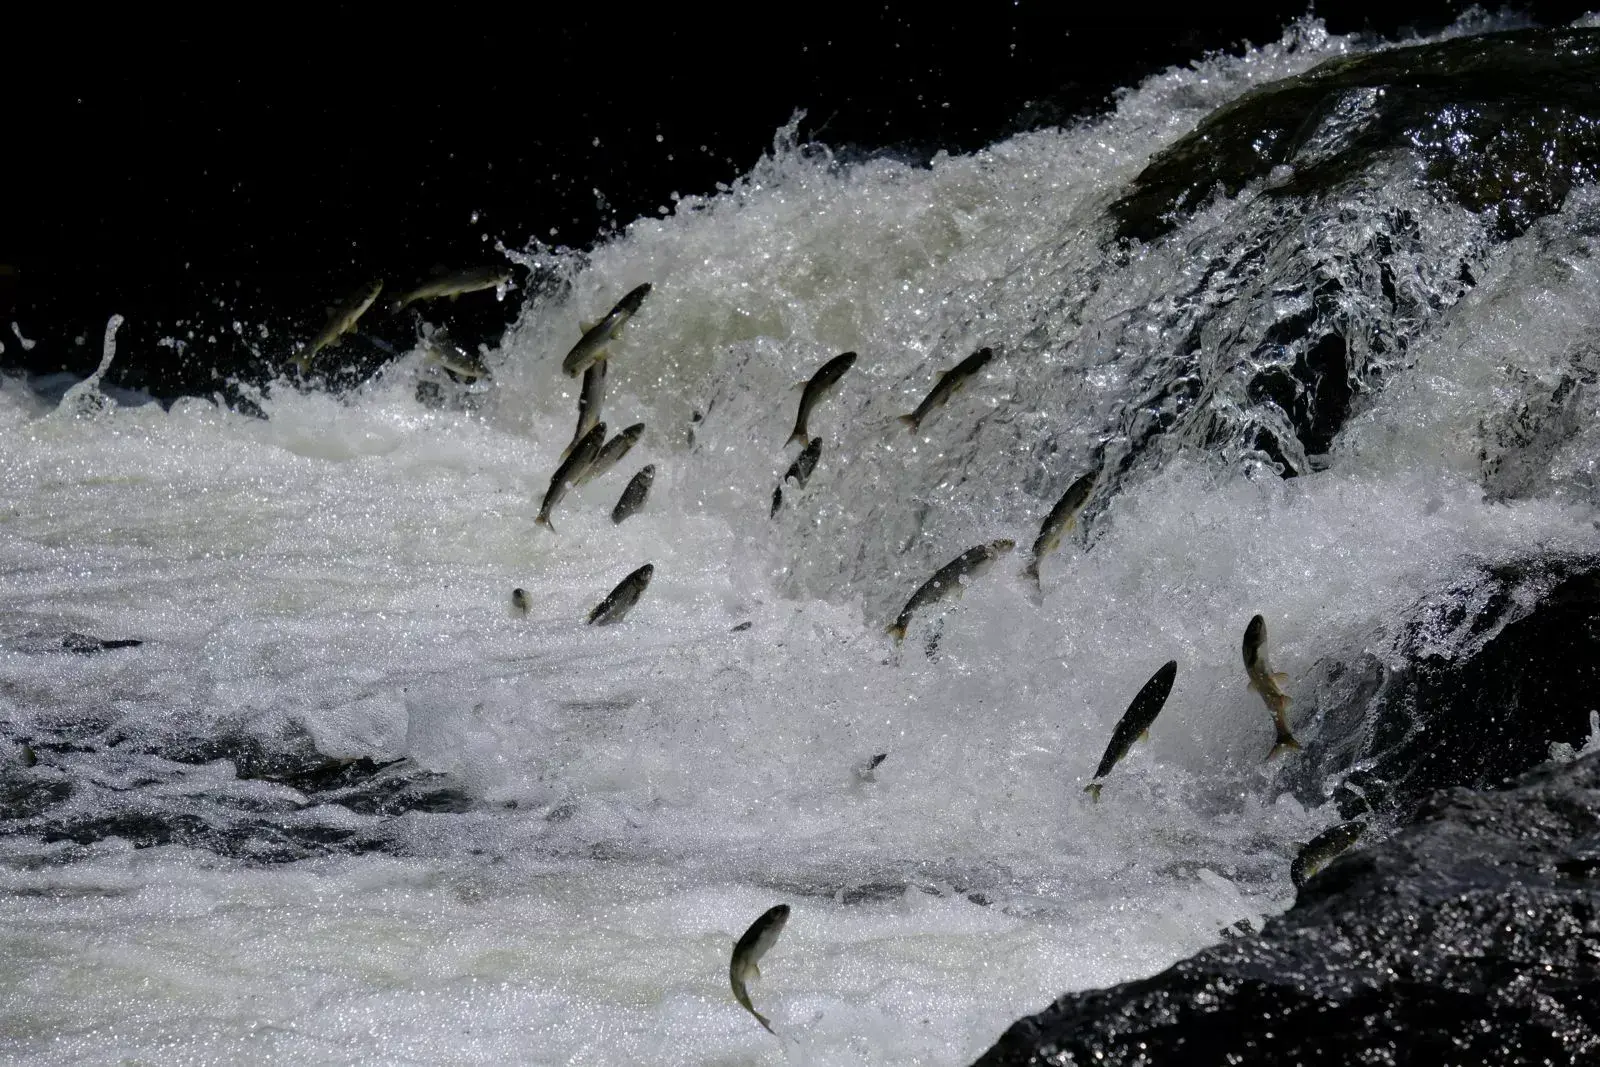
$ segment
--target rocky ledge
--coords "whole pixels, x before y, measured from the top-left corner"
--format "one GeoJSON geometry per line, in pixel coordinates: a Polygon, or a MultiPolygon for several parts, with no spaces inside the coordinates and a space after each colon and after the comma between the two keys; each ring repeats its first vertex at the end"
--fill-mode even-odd
{"type": "Polygon", "coordinates": [[[1600,1062],[1600,758],[1599,754],[1532,772],[1506,791],[1487,793],[1458,789],[1437,793],[1418,810],[1416,822],[1384,843],[1337,860],[1309,882],[1294,907],[1255,937],[1221,944],[1144,981],[1062,997],[1042,1013],[1015,1023],[974,1067],[1083,1064],[1399,1064],[1575,1064],[1600,1062]]]}

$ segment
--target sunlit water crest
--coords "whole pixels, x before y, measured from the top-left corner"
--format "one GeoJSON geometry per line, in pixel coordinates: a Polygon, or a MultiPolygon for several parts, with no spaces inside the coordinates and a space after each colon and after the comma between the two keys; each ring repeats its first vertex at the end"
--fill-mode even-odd
{"type": "Polygon", "coordinates": [[[74,809],[256,828],[264,811],[288,832],[359,830],[374,850],[276,864],[186,848],[0,837],[0,1050],[23,1062],[962,1063],[1055,995],[1143,976],[1290,905],[1289,858],[1336,814],[1304,808],[1275,788],[1270,717],[1246,687],[1238,641],[1252,613],[1267,617],[1274,667],[1298,678],[1322,655],[1374,639],[1389,618],[1473,559],[1594,544],[1592,447],[1557,447],[1502,500],[1486,499],[1478,455],[1487,431],[1529,381],[1595,355],[1597,200],[1587,191],[1510,245],[1490,246],[1476,218],[1398,181],[1356,192],[1337,218],[1316,219],[1225,292],[1205,272],[1283,221],[1251,191],[1213,204],[1164,241],[1113,254],[1104,208],[1151,155],[1224,101],[1350,48],[1305,22],[1278,44],[1153,78],[1084,128],[1035,132],[921,169],[885,160],[845,166],[788,133],[737,187],[634,225],[584,258],[541,247],[522,256],[571,282],[532,302],[491,362],[495,384],[463,408],[417,403],[418,352],[347,397],[275,387],[259,421],[192,399],[172,406],[45,401],[13,381],[0,388],[1,705],[11,738],[94,734],[28,769],[6,741],[6,772],[70,785],[74,809]],[[1419,338],[1316,470],[1286,482],[1248,442],[1257,422],[1236,358],[1263,330],[1261,306],[1301,270],[1338,276],[1367,335],[1419,338]],[[268,749],[303,730],[324,755],[435,771],[466,799],[457,810],[368,815],[237,773],[235,763],[154,756],[211,736],[256,738],[268,749]],[[580,328],[641,280],[656,288],[612,353],[605,420],[650,427],[628,459],[555,510],[555,533],[534,526],[540,495],[574,426],[577,386],[559,367],[580,328]],[[1017,574],[1053,498],[1102,453],[1123,464],[1088,529],[1044,563],[1042,605],[1017,574]],[[922,579],[968,546],[1004,535],[1020,548],[895,647],[882,629],[922,579]],[[1387,309],[1361,304],[1365,218],[1399,209],[1420,220],[1409,294],[1387,309]],[[861,357],[810,423],[825,442],[817,472],[769,518],[771,492],[798,449],[785,447],[805,376],[845,349],[861,357]],[[1168,658],[1180,665],[1165,712],[1092,804],[1083,792],[1114,725],[1141,684],[1168,658]],[[794,912],[751,993],[782,1037],[768,1035],[731,1000],[726,957],[745,925],[780,900],[794,912]],[[1138,413],[1194,329],[1206,400],[1167,434],[1148,435],[1138,413]],[[914,435],[899,424],[943,370],[983,344],[998,357],[914,435]],[[646,561],[656,577],[625,624],[591,629],[582,619],[616,581],[646,561]],[[143,647],[93,656],[41,655],[26,636],[67,631],[145,638],[143,647]],[[646,461],[658,469],[646,511],[618,527],[608,513],[629,476],[646,461]],[[1483,273],[1464,299],[1453,275],[1464,260],[1483,273]],[[512,587],[531,591],[530,615],[511,612],[512,587]]]}

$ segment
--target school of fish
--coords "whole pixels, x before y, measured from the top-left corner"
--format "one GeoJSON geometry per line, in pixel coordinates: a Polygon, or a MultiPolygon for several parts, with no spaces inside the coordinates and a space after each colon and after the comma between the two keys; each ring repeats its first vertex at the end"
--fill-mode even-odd
{"type": "MultiPolygon", "coordinates": [[[[653,287],[645,282],[628,291],[596,324],[582,323],[581,335],[561,363],[568,378],[583,374],[574,436],[558,457],[535,522],[553,532],[552,513],[571,489],[609,474],[646,433],[645,423],[632,424],[609,439],[601,417],[611,352],[629,321],[640,312],[653,287]]],[[[1017,546],[1011,538],[1000,538],[963,550],[915,589],[887,630],[898,649],[917,618],[952,600],[1017,546]]],[[[785,443],[804,446],[772,494],[772,516],[785,504],[784,490],[803,491],[818,467],[825,439],[810,434],[810,422],[825,399],[837,390],[857,361],[857,352],[845,352],[827,361],[804,383],[792,432],[785,443]]],[[[1097,804],[1108,776],[1149,733],[1173,689],[1179,664],[1173,659],[1161,666],[1139,690],[1118,722],[1086,791],[1097,804]]],[[[1249,620],[1241,645],[1248,689],[1262,697],[1277,733],[1267,759],[1301,749],[1288,724],[1288,675],[1273,671],[1268,663],[1266,623],[1259,613],[1249,620]]],[[[1070,483],[1042,521],[1021,574],[1036,604],[1045,596],[1040,567],[1074,529],[1097,486],[1100,466],[1098,462],[1070,483]]],[[[747,983],[761,976],[757,963],[776,943],[789,918],[790,906],[780,903],[759,916],[734,945],[728,968],[734,999],[768,1031],[777,1034],[770,1021],[753,1007],[747,983]]],[[[986,345],[941,373],[919,405],[898,420],[914,434],[959,391],[976,382],[997,353],[986,345]]],[[[393,311],[421,301],[507,285],[510,274],[486,267],[441,277],[408,291],[391,304],[393,311]]],[[[337,308],[327,325],[294,361],[304,375],[319,352],[339,342],[376,299],[383,285],[375,281],[337,308]]],[[[1357,842],[1365,825],[1357,822],[1338,825],[1302,847],[1291,868],[1297,889],[1320,868],[1357,842]]],[[[636,607],[654,577],[654,564],[647,562],[625,576],[588,614],[587,624],[621,624],[636,607]]],[[[486,367],[436,334],[425,345],[428,359],[471,381],[489,374],[486,367]]],[[[655,477],[655,464],[647,464],[634,473],[611,512],[612,522],[620,523],[645,508],[655,477]]],[[[530,593],[519,587],[510,594],[514,613],[526,616],[532,605],[530,593]]],[[[883,752],[856,768],[857,780],[866,782],[888,754],[883,752]]],[[[941,632],[935,628],[926,647],[932,657],[941,632]]]]}

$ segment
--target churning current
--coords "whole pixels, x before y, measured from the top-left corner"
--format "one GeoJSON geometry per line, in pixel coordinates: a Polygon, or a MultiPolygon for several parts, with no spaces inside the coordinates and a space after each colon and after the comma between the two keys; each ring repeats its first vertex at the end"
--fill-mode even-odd
{"type": "Polygon", "coordinates": [[[1537,379],[1593,330],[1600,197],[1586,187],[1516,240],[1493,243],[1480,216],[1397,177],[1290,220],[1254,186],[1210,201],[1150,243],[1116,241],[1105,208],[1153,154],[1229,99],[1355,48],[1306,20],[1275,44],[1151,77],[1100,119],[913,166],[882,159],[847,164],[781,130],[772,152],[732,187],[639,222],[586,254],[535,246],[510,258],[560,283],[508,294],[527,303],[476,385],[458,386],[418,347],[351,392],[276,383],[257,396],[264,420],[191,397],[164,408],[88,384],[66,395],[12,378],[0,390],[0,1048],[24,1063],[962,1064],[1060,993],[1141,977],[1289,907],[1295,849],[1338,818],[1279,789],[1271,715],[1247,686],[1239,639],[1259,612],[1303,737],[1306,669],[1332,643],[1357,644],[1467,559],[1594,542],[1592,440],[1546,458],[1557,493],[1489,501],[1478,476],[1484,430],[1512,400],[1495,387],[1510,367],[1537,379]],[[1382,376],[1322,451],[1307,450],[1247,382],[1273,354],[1263,339],[1330,276],[1382,376]],[[579,382],[560,368],[583,329],[644,281],[653,290],[610,349],[603,420],[647,429],[618,467],[567,494],[546,530],[533,521],[576,419],[579,382]],[[919,613],[900,647],[884,631],[919,584],[965,549],[1003,537],[1019,546],[955,597],[919,613]],[[1163,712],[1092,800],[1084,790],[1128,701],[1166,660],[1179,665],[1163,712]],[[801,381],[845,350],[859,357],[808,421],[821,453],[804,488],[784,480],[801,381]],[[749,990],[774,1037],[732,999],[728,953],[752,920],[780,902],[792,915],[749,990]],[[1079,525],[1041,565],[1042,600],[1020,574],[1042,518],[1072,480],[1104,469],[1079,525]],[[995,356],[912,433],[902,422],[945,371],[984,346],[995,356]],[[1406,270],[1379,280],[1364,252],[1379,219],[1407,218],[1406,270]],[[584,624],[607,591],[646,562],[654,578],[623,622],[584,624]],[[618,525],[610,514],[630,475],[648,462],[656,474],[643,510],[618,525]]]}

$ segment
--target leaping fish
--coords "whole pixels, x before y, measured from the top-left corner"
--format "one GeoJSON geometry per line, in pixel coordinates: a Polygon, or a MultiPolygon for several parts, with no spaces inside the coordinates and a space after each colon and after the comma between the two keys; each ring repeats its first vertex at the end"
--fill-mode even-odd
{"type": "Polygon", "coordinates": [[[563,497],[577,478],[597,456],[604,442],[606,426],[602,423],[596,423],[560,464],[551,481],[541,504],[541,509],[535,523],[554,530],[550,517],[551,511],[563,497]]]}
{"type": "Polygon", "coordinates": [[[578,402],[578,422],[572,439],[560,457],[564,460],[584,436],[599,420],[604,394],[608,362],[603,360],[592,364],[585,370],[578,402]]]}
{"type": "Polygon", "coordinates": [[[942,374],[933,388],[913,412],[898,418],[912,432],[916,432],[925,418],[936,408],[943,405],[973,377],[993,356],[992,348],[984,347],[968,356],[955,366],[942,374]]]}
{"type": "Polygon", "coordinates": [[[1249,680],[1248,688],[1260,694],[1268,709],[1272,713],[1277,736],[1269,755],[1269,760],[1286,750],[1301,750],[1301,745],[1291,734],[1286,715],[1290,699],[1280,686],[1289,680],[1287,674],[1272,672],[1267,657],[1267,636],[1264,618],[1257,613],[1250,621],[1243,637],[1242,653],[1249,680]]]}
{"type": "Polygon", "coordinates": [[[563,362],[563,371],[572,378],[596,361],[606,358],[603,346],[619,336],[624,326],[639,309],[652,287],[649,282],[638,286],[623,297],[598,324],[587,328],[580,339],[569,352],[563,362]]]}
{"type": "Polygon", "coordinates": [[[1113,734],[1091,781],[1085,788],[1098,803],[1103,780],[1131,748],[1135,741],[1147,738],[1149,728],[1163,707],[1175,679],[1177,663],[1174,659],[1166,663],[1149,679],[1136,695],[1114,729],[1113,734]]]}
{"type": "Polygon", "coordinates": [[[992,542],[969,549],[942,567],[913,594],[894,622],[886,629],[898,645],[903,641],[908,626],[917,609],[936,603],[951,593],[959,596],[962,589],[961,579],[965,577],[976,578],[986,571],[998,557],[1014,549],[1014,540],[999,539],[992,542]]]}
{"type": "Polygon", "coordinates": [[[1319,834],[1303,847],[1291,864],[1291,879],[1297,889],[1303,888],[1307,881],[1327,864],[1347,850],[1360,838],[1366,826],[1361,822],[1352,820],[1332,827],[1319,834]]]}
{"type": "Polygon", "coordinates": [[[807,430],[807,421],[814,408],[838,382],[854,363],[857,357],[855,352],[846,352],[831,359],[815,372],[805,385],[801,398],[794,430],[786,444],[797,441],[806,442],[810,436],[807,430]]]}
{"type": "Polygon", "coordinates": [[[1043,522],[1038,536],[1033,545],[1029,562],[1024,569],[1023,576],[1031,580],[1037,595],[1042,596],[1040,565],[1043,558],[1057,548],[1063,536],[1074,528],[1079,514],[1091,495],[1098,475],[1098,471],[1092,471],[1073,482],[1054,506],[1043,522]]]}
{"type": "Polygon", "coordinates": [[[385,285],[380,278],[360,289],[342,304],[334,309],[325,325],[304,350],[295,356],[294,360],[302,374],[306,373],[317,354],[324,348],[337,344],[344,334],[350,331],[377,298],[385,285]]]}
{"type": "Polygon", "coordinates": [[[455,299],[461,295],[488,289],[497,289],[509,283],[513,276],[511,270],[505,267],[477,267],[442,274],[426,281],[396,298],[390,305],[391,311],[400,311],[411,303],[442,298],[455,299]]]}
{"type": "Polygon", "coordinates": [[[731,955],[729,973],[733,993],[737,1002],[751,1014],[770,1033],[776,1034],[767,1018],[755,1010],[746,985],[751,977],[760,978],[758,962],[764,954],[774,946],[789,917],[790,907],[786,904],[779,904],[762,914],[737,941],[731,955]]]}

